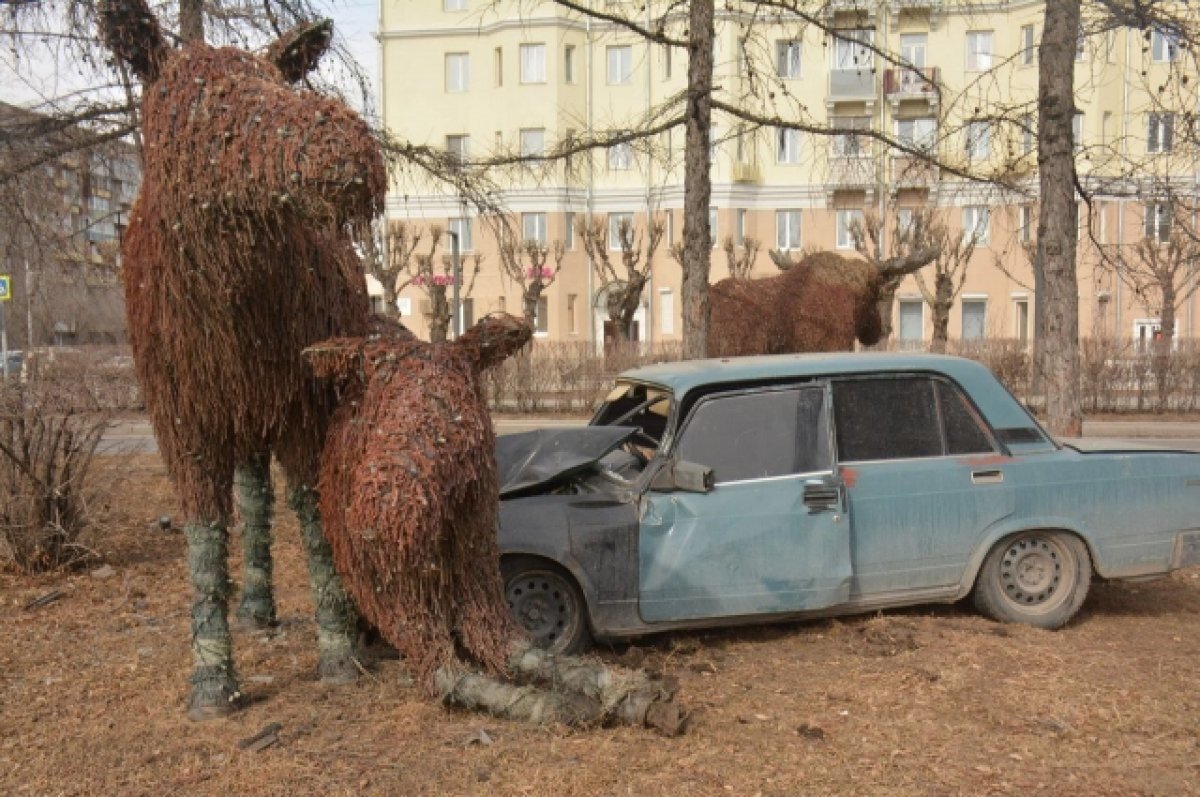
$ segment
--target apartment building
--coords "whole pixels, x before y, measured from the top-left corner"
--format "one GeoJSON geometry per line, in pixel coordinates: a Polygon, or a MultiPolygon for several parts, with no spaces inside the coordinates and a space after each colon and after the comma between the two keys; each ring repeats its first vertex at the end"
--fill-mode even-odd
{"type": "MultiPolygon", "coordinates": [[[[831,250],[855,257],[852,226],[872,216],[885,219],[885,240],[917,208],[931,208],[949,228],[968,230],[977,244],[950,318],[951,339],[1007,338],[1030,341],[1036,300],[1028,247],[1036,232],[1036,99],[1042,3],[1017,0],[984,4],[929,0],[837,0],[817,5],[820,23],[754,12],[752,4],[718,9],[713,49],[718,97],[758,113],[843,131],[835,136],[748,123],[714,111],[712,162],[713,281],[727,276],[726,239],[740,257],[747,239],[760,243],[751,271],[756,277],[777,273],[767,251],[831,250]],[[883,132],[907,146],[908,153],[874,140],[868,131],[883,132]],[[937,167],[914,154],[936,153],[937,167]]],[[[686,87],[686,50],[653,44],[624,28],[555,5],[475,0],[380,0],[381,106],[385,124],[396,135],[477,162],[504,152],[538,156],[560,142],[643,128],[648,119],[669,119],[686,87]]],[[[1116,276],[1098,251],[1123,251],[1145,237],[1168,240],[1175,197],[1195,197],[1200,175],[1194,138],[1181,128],[1196,106],[1195,91],[1163,92],[1185,67],[1167,33],[1116,29],[1081,37],[1076,58],[1076,155],[1082,181],[1097,193],[1094,203],[1080,206],[1079,278],[1081,334],[1149,338],[1158,324],[1158,310],[1116,276]]],[[[515,170],[501,178],[503,204],[524,237],[563,247],[561,270],[538,304],[537,335],[556,340],[599,342],[604,337],[605,295],[573,227],[583,218],[606,219],[614,251],[622,221],[644,230],[648,217],[660,220],[665,230],[637,316],[636,336],[646,342],[678,340],[681,332],[680,269],[667,250],[682,239],[683,127],[620,144],[541,169],[515,170]]],[[[464,310],[466,321],[495,309],[520,310],[520,286],[502,277],[490,227],[443,183],[399,177],[387,202],[387,218],[457,231],[464,252],[481,254],[484,263],[464,310]]],[[[931,335],[931,315],[914,278],[900,286],[893,322],[897,340],[917,346],[931,335]]],[[[665,4],[594,0],[597,9],[653,26],[665,4]]],[[[428,306],[419,287],[404,290],[400,308],[418,334],[426,331],[428,306]]],[[[1196,299],[1179,306],[1177,336],[1196,336],[1196,299]]],[[[667,18],[666,30],[680,30],[683,20],[667,18]]]]}

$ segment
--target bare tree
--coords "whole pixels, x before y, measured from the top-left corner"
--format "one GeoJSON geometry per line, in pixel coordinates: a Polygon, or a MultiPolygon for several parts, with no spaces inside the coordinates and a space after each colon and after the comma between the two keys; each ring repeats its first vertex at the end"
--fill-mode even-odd
{"type": "Polygon", "coordinates": [[[649,278],[655,255],[666,229],[661,218],[650,218],[644,227],[638,228],[628,219],[615,220],[615,228],[610,230],[608,219],[597,214],[590,219],[581,219],[576,226],[600,287],[606,298],[606,308],[616,342],[623,343],[633,339],[633,323],[649,278]],[[620,254],[620,264],[614,264],[610,255],[610,243],[617,243],[620,254]],[[616,241],[610,241],[615,232],[616,241]]]}
{"type": "Polygon", "coordinates": [[[448,294],[460,279],[460,302],[472,293],[482,262],[482,257],[476,253],[467,259],[469,266],[457,274],[452,260],[448,255],[437,256],[444,232],[440,226],[432,225],[428,228],[428,242],[426,251],[418,252],[426,233],[402,221],[394,220],[387,225],[387,268],[375,275],[383,284],[385,304],[391,309],[386,314],[396,316],[396,297],[409,286],[420,289],[429,305],[429,334],[431,343],[447,341],[454,310],[448,294]]]}
{"type": "Polygon", "coordinates": [[[505,219],[499,220],[493,226],[497,239],[501,273],[508,280],[520,287],[522,299],[522,312],[525,318],[537,328],[538,306],[545,290],[555,281],[561,269],[566,250],[564,243],[558,240],[546,244],[534,239],[520,240],[505,219]]]}
{"type": "Polygon", "coordinates": [[[912,208],[906,220],[895,213],[891,223],[874,209],[865,210],[862,220],[855,219],[849,227],[856,251],[885,277],[880,284],[879,312],[882,325],[881,339],[886,340],[891,337],[896,292],[905,275],[916,272],[930,263],[940,254],[941,238],[936,240],[933,231],[935,226],[931,208],[912,208]],[[885,244],[889,225],[892,244],[889,250],[885,244]]]}
{"type": "Polygon", "coordinates": [[[744,237],[739,252],[732,236],[727,236],[723,239],[722,247],[726,255],[728,271],[733,279],[744,280],[749,279],[761,245],[756,238],[744,237]]]}
{"type": "Polygon", "coordinates": [[[950,313],[954,302],[961,292],[968,273],[968,267],[976,248],[977,239],[974,231],[963,229],[953,234],[943,222],[933,222],[928,229],[929,242],[937,247],[938,253],[927,276],[918,271],[915,276],[919,289],[932,314],[933,330],[930,350],[941,353],[946,351],[950,313]]]}

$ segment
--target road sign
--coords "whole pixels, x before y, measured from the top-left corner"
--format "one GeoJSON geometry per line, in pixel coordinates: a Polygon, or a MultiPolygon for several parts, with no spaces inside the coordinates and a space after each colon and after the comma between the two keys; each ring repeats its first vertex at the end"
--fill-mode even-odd
{"type": "Polygon", "coordinates": [[[11,275],[0,275],[0,301],[6,301],[10,300],[12,296],[11,287],[11,275]]]}

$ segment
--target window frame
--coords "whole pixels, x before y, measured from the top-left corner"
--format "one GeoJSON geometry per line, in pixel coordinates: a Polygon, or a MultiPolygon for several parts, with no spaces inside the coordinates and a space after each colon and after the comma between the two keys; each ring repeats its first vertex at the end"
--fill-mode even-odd
{"type": "Polygon", "coordinates": [[[606,85],[613,86],[632,85],[633,64],[632,45],[626,44],[619,45],[606,45],[606,85]],[[618,68],[614,70],[613,55],[624,56],[614,65],[618,68]]]}
{"type": "Polygon", "coordinates": [[[1032,23],[1020,26],[1020,64],[1023,66],[1029,66],[1035,64],[1037,60],[1037,50],[1036,25],[1032,23]]]}
{"type": "Polygon", "coordinates": [[[445,52],[444,59],[444,93],[468,93],[470,84],[470,53],[465,51],[445,52]],[[462,65],[461,76],[461,87],[452,84],[452,73],[451,62],[462,65]]]}
{"type": "Polygon", "coordinates": [[[776,232],[776,248],[782,251],[799,251],[803,245],[803,216],[800,208],[787,208],[775,210],[776,232]],[[786,231],[788,240],[784,241],[783,235],[786,231]],[[793,237],[795,238],[795,246],[790,242],[793,237]],[[785,219],[787,224],[781,224],[785,219]],[[794,231],[792,222],[794,219],[794,231]]]}
{"type": "Polygon", "coordinates": [[[1147,112],[1146,153],[1151,154],[1165,154],[1174,151],[1175,112],[1147,112]]]}
{"type": "Polygon", "coordinates": [[[544,157],[546,150],[546,128],[521,128],[519,131],[519,153],[521,157],[544,157]],[[530,144],[534,135],[540,136],[537,147],[531,147],[527,146],[527,136],[530,137],[530,144]]]}
{"type": "Polygon", "coordinates": [[[990,205],[964,205],[962,211],[962,225],[964,230],[971,230],[973,235],[976,247],[988,247],[990,243],[990,205]],[[967,219],[969,213],[972,217],[973,224],[968,225],[967,219]],[[982,219],[982,230],[980,230],[980,223],[982,219]]]}
{"type": "Polygon", "coordinates": [[[803,56],[803,45],[800,39],[781,39],[775,41],[775,65],[776,77],[785,80],[792,80],[801,79],[803,74],[802,60],[803,56]]]}
{"type": "Polygon", "coordinates": [[[460,253],[472,252],[474,248],[473,245],[473,226],[471,217],[467,216],[447,218],[447,231],[454,232],[458,235],[460,253]]]}
{"type": "Polygon", "coordinates": [[[801,160],[802,143],[801,138],[801,131],[791,128],[777,127],[776,144],[775,151],[777,164],[784,165],[798,165],[801,160]]]}
{"type": "Polygon", "coordinates": [[[865,220],[865,211],[861,208],[837,208],[835,220],[835,247],[839,250],[851,250],[855,248],[853,235],[851,231],[851,218],[857,218],[862,224],[865,220]],[[843,232],[845,237],[843,240],[843,232]]]}
{"type": "Polygon", "coordinates": [[[521,214],[522,226],[522,237],[521,242],[534,241],[541,246],[548,246],[548,214],[543,211],[541,212],[524,212],[521,214]],[[533,221],[534,235],[529,235],[528,221],[533,221]]]}
{"type": "Polygon", "coordinates": [[[990,30],[966,31],[965,38],[966,49],[965,72],[983,72],[991,69],[994,65],[995,50],[994,45],[994,31],[990,30]],[[986,50],[978,46],[985,43],[987,44],[986,50]]]}
{"type": "Polygon", "coordinates": [[[521,43],[519,47],[519,82],[523,85],[534,85],[547,83],[547,47],[545,43],[521,43]],[[538,59],[527,60],[527,54],[540,53],[540,63],[538,59]],[[540,68],[540,76],[536,74],[540,68]]]}

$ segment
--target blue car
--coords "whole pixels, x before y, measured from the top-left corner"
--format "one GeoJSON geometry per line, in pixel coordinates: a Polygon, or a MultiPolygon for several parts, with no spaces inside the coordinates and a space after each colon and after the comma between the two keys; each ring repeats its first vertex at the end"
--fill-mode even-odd
{"type": "Polygon", "coordinates": [[[862,353],[735,358],[654,365],[624,372],[588,426],[502,436],[496,445],[502,485],[499,538],[507,599],[516,617],[541,645],[558,652],[579,651],[593,639],[624,639],[667,630],[855,613],[906,605],[972,599],[979,612],[998,620],[1058,629],[1081,608],[1092,579],[1144,579],[1200,563],[1200,453],[1166,450],[1094,449],[1056,443],[982,364],[947,356],[862,353]]]}

